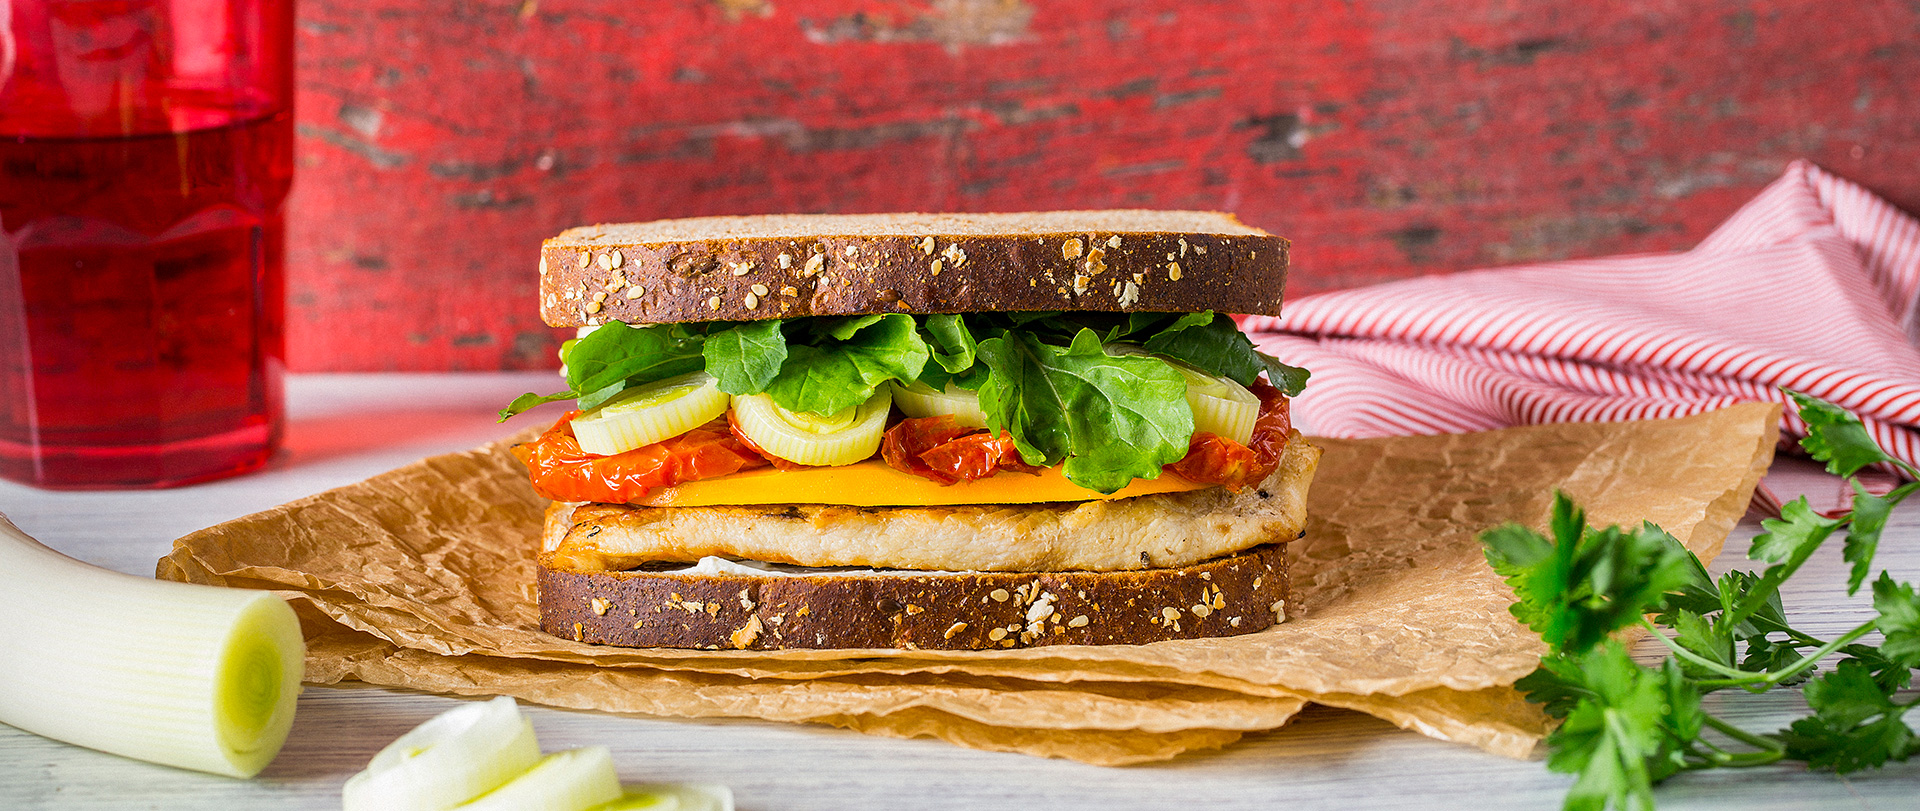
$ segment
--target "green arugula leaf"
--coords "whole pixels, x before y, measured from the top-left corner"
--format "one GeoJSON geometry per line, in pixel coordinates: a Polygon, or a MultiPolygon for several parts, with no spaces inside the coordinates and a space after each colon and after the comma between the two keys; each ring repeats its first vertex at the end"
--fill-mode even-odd
{"type": "Polygon", "coordinates": [[[625,388],[701,370],[705,364],[701,346],[704,336],[692,332],[684,325],[662,325],[631,327],[619,322],[612,322],[564,345],[562,352],[569,392],[551,395],[521,395],[501,413],[503,419],[527,407],[571,396],[579,399],[581,410],[591,409],[625,388]]]}
{"type": "Polygon", "coordinates": [[[736,395],[754,394],[764,391],[779,373],[788,355],[787,343],[780,321],[755,321],[730,325],[706,335],[703,354],[707,371],[714,376],[721,391],[736,395]]]}
{"type": "Polygon", "coordinates": [[[1848,478],[1867,465],[1896,462],[1894,458],[1883,451],[1873,441],[1858,417],[1834,404],[1801,392],[1787,391],[1790,398],[1798,405],[1800,418],[1808,425],[1808,435],[1800,444],[1814,459],[1826,463],[1828,472],[1848,478]]]}
{"type": "Polygon", "coordinates": [[[1163,466],[1184,457],[1193,429],[1191,408],[1186,404],[1184,378],[1163,361],[1145,356],[1108,356],[1096,331],[1084,327],[1065,348],[1048,345],[1027,334],[1010,330],[978,343],[979,358],[991,371],[978,393],[991,431],[1009,430],[1026,463],[1047,466],[1065,461],[1064,475],[1075,484],[1104,493],[1113,493],[1136,478],[1157,478],[1163,466]]]}
{"type": "Polygon", "coordinates": [[[1266,367],[1248,337],[1241,332],[1229,315],[1207,312],[1181,316],[1145,341],[1143,347],[1149,352],[1182,361],[1213,375],[1229,378],[1242,385],[1251,385],[1266,367]]]}
{"type": "Polygon", "coordinates": [[[765,390],[778,405],[791,411],[831,415],[856,406],[870,398],[878,387],[890,380],[910,381],[919,377],[932,352],[920,334],[912,316],[895,313],[834,320],[815,327],[822,345],[789,345],[786,361],[765,390]]]}
{"type": "Polygon", "coordinates": [[[1303,391],[1311,374],[1307,369],[1287,365],[1275,357],[1264,353],[1258,353],[1265,367],[1271,385],[1289,397],[1296,397],[1303,391]]]}
{"type": "Polygon", "coordinates": [[[1920,597],[1911,585],[1894,581],[1889,572],[1883,572],[1873,585],[1873,605],[1878,614],[1873,622],[1886,638],[1879,650],[1888,660],[1910,667],[1920,667],[1920,597]]]}
{"type": "Polygon", "coordinates": [[[1688,562],[1689,553],[1671,536],[1650,523],[1629,534],[1615,527],[1598,530],[1585,527],[1583,512],[1563,493],[1557,493],[1552,510],[1552,542],[1523,527],[1508,525],[1481,534],[1487,559],[1515,590],[1517,601],[1510,611],[1540,635],[1552,651],[1582,653],[1605,639],[1608,634],[1638,622],[1641,615],[1657,610],[1668,594],[1694,581],[1695,574],[1688,562]]]}
{"type": "Polygon", "coordinates": [[[1781,733],[1789,756],[1806,761],[1810,766],[1845,773],[1909,758],[1920,751],[1920,743],[1902,718],[1907,706],[1895,704],[1864,663],[1854,659],[1842,660],[1833,672],[1808,682],[1803,693],[1814,715],[1798,720],[1781,733]]]}
{"type": "Polygon", "coordinates": [[[569,390],[553,394],[541,395],[530,393],[526,393],[517,397],[506,407],[499,412],[499,421],[504,421],[513,416],[542,404],[576,398],[575,392],[569,390]]]}
{"type": "Polygon", "coordinates": [[[1854,595],[1868,576],[1881,534],[1888,520],[1895,501],[1891,498],[1877,496],[1869,492],[1856,480],[1849,480],[1854,490],[1852,518],[1843,547],[1843,559],[1852,565],[1847,590],[1848,595],[1854,595]]]}

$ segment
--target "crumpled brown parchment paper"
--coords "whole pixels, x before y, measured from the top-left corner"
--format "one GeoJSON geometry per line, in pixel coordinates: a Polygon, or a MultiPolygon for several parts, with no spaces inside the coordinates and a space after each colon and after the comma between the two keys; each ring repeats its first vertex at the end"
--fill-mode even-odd
{"type": "Polygon", "coordinates": [[[1277,728],[1310,702],[1362,711],[1430,736],[1524,758],[1545,732],[1544,717],[1509,686],[1533,668],[1543,647],[1506,612],[1512,594],[1483,561],[1476,533],[1509,520],[1544,528],[1554,489],[1566,490],[1584,506],[1594,524],[1657,522],[1707,560],[1716,555],[1773,456],[1779,407],[1752,403],[1676,420],[1535,426],[1472,434],[1354,440],[1315,439],[1325,450],[1311,494],[1307,536],[1290,548],[1295,603],[1288,623],[1248,636],[1136,646],[1058,647],[988,651],[708,651],[596,647],[540,633],[532,589],[543,502],[507,450],[512,440],[438,457],[186,536],[157,567],[161,578],[275,590],[296,604],[309,639],[308,681],[325,684],[347,679],[465,696],[503,694],[555,706],[676,717],[728,716],[826,724],[890,736],[931,736],[965,746],[1115,765],[1153,761],[1229,744],[1245,733],[1277,728]]]}

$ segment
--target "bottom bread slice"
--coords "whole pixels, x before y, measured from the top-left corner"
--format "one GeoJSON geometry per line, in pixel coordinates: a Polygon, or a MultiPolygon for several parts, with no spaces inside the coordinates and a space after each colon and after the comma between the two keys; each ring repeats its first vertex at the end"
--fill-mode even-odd
{"type": "Polygon", "coordinates": [[[980,649],[1064,645],[1141,644],[1166,640],[1232,636],[1256,632],[1284,620],[1288,594],[1285,543],[1273,543],[1179,568],[1102,572],[933,572],[703,573],[652,571],[591,571],[553,567],[543,558],[539,580],[542,627],[548,633],[582,642],[623,646],[716,649],[864,648],[881,649],[980,649]]]}

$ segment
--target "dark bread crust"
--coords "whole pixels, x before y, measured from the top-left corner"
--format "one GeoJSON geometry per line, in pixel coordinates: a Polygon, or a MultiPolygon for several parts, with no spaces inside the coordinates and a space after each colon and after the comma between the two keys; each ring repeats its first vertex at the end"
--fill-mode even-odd
{"type": "Polygon", "coordinates": [[[1113,572],[995,573],[932,573],[916,575],[711,575],[548,569],[544,556],[539,579],[542,628],[548,633],[582,642],[623,646],[719,649],[982,649],[1064,645],[1142,644],[1164,640],[1220,637],[1254,633],[1282,619],[1289,594],[1284,543],[1275,543],[1182,568],[1113,572]]]}
{"type": "Polygon", "coordinates": [[[544,243],[540,259],[542,315],[550,326],[574,327],[620,321],[632,324],[853,315],[890,312],[929,313],[1054,310],[1168,312],[1218,311],[1279,316],[1288,260],[1289,241],[1267,234],[1113,231],[986,234],[833,235],[830,231],[803,237],[728,237],[649,242],[623,241],[617,225],[602,233],[580,228],[544,243]]]}

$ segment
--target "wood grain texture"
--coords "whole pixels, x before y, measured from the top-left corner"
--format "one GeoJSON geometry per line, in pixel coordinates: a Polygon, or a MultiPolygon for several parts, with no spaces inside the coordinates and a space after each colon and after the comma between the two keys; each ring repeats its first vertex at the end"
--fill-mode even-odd
{"type": "MultiPolygon", "coordinates": [[[[546,750],[608,744],[625,781],[709,781],[732,785],[743,811],[976,811],[984,807],[1089,811],[1141,808],[1272,809],[1533,809],[1557,807],[1571,781],[1534,761],[1514,761],[1422,737],[1357,713],[1314,707],[1273,733],[1252,735],[1223,749],[1149,766],[1118,768],[970,750],[927,740],[895,740],[824,727],[741,721],[670,721],[533,707],[528,710],[546,750]]],[[[48,492],[0,482],[0,506],[25,530],[63,552],[123,571],[146,574],[177,535],[380,472],[420,456],[468,448],[513,430],[491,423],[496,402],[551,377],[525,375],[295,376],[290,382],[288,452],[265,472],[193,487],[151,492],[48,492]]],[[[53,742],[0,725],[0,808],[12,810],[269,808],[318,811],[339,808],[339,787],[386,743],[462,700],[366,687],[310,688],[302,695],[288,746],[258,779],[241,781],[149,765],[53,742]]],[[[1841,776],[1786,766],[1683,775],[1656,790],[1662,810],[1799,811],[1803,809],[1911,809],[1920,771],[1920,759],[1880,771],[1841,776]]],[[[1824,636],[1842,632],[1870,614],[1867,600],[1843,598],[1847,568],[1834,544],[1818,553],[1785,589],[1785,603],[1797,626],[1824,636]]],[[[1804,708],[1795,692],[1758,696],[1716,694],[1710,708],[1747,729],[1776,729],[1804,708]]],[[[1896,510],[1881,546],[1879,563],[1907,580],[1920,576],[1920,507],[1896,510]]],[[[1742,522],[1714,571],[1749,566],[1737,552],[1760,527],[1751,519],[1742,522]]],[[[1643,642],[1640,653],[1657,654],[1657,645],[1643,642]]]]}
{"type": "Polygon", "coordinates": [[[591,0],[314,0],[299,7],[298,180],[291,205],[289,358],[296,370],[549,368],[560,334],[538,322],[535,266],[539,240],[581,223],[732,213],[1153,207],[1225,209],[1295,242],[1294,294],[1501,263],[1688,247],[1795,158],[1808,157],[1911,209],[1920,207],[1920,6],[1895,0],[1706,0],[1539,4],[1476,0],[1125,0],[689,0],[631,5],[591,0]]]}

